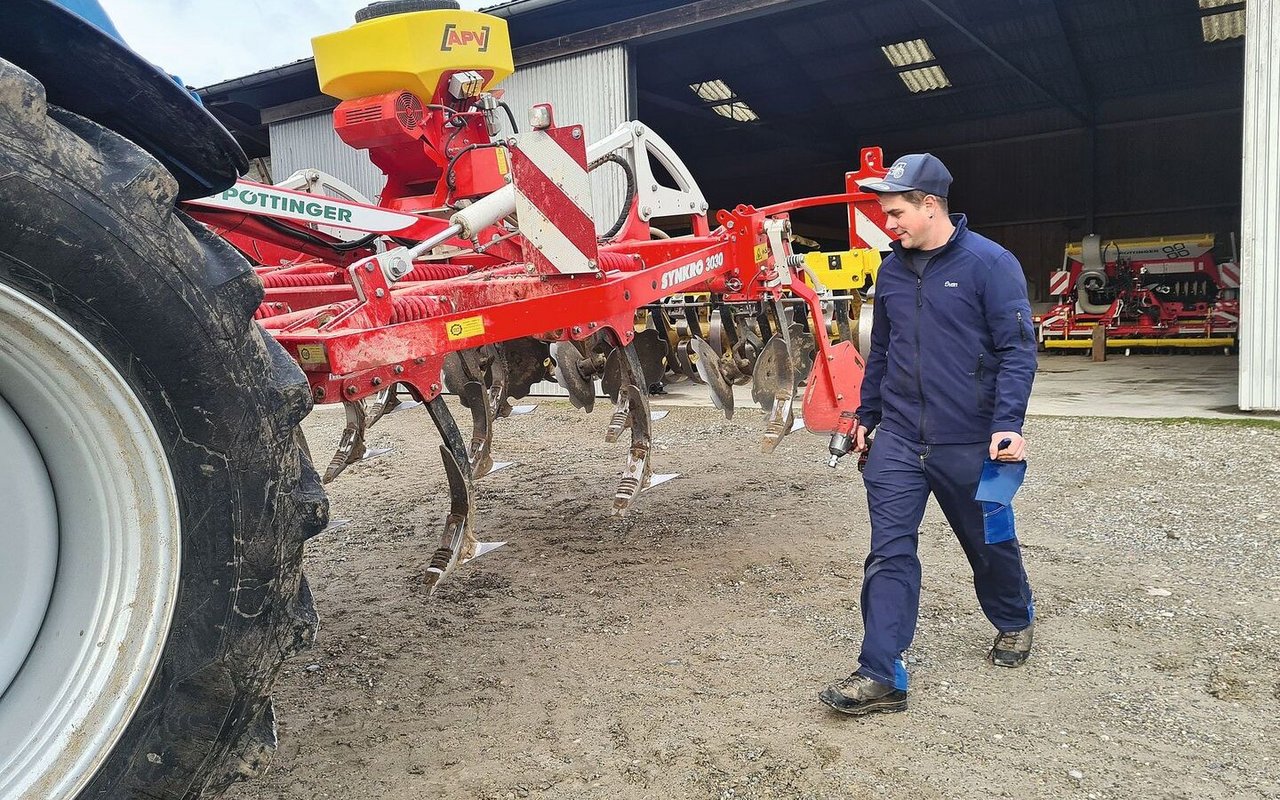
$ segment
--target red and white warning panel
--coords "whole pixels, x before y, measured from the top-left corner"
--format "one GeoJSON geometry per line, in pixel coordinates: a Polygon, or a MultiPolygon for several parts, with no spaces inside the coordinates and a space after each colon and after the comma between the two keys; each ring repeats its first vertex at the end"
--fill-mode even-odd
{"type": "Polygon", "coordinates": [[[564,274],[595,273],[598,268],[597,231],[591,215],[592,199],[583,132],[579,125],[531,131],[517,135],[511,151],[511,171],[515,193],[516,218],[523,237],[523,257],[542,274],[564,274]]]}
{"type": "Polygon", "coordinates": [[[1236,289],[1240,288],[1240,267],[1233,262],[1225,262],[1218,265],[1219,283],[1222,287],[1227,288],[1236,289]]]}
{"type": "Polygon", "coordinates": [[[857,182],[865,178],[882,177],[885,173],[882,149],[878,147],[862,149],[859,170],[846,173],[846,192],[859,196],[849,204],[850,247],[855,250],[867,248],[881,252],[887,252],[897,237],[888,230],[887,219],[880,206],[878,198],[875,194],[862,191],[857,182]]]}
{"type": "Polygon", "coordinates": [[[1049,282],[1049,295],[1062,297],[1070,294],[1074,288],[1072,278],[1072,272],[1066,270],[1051,272],[1049,282]]]}

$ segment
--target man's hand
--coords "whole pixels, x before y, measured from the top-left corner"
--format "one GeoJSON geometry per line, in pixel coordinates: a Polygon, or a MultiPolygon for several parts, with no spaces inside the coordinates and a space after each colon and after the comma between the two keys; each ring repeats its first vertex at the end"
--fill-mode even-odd
{"type": "Polygon", "coordinates": [[[1019,433],[1008,431],[992,433],[989,449],[990,459],[1007,462],[1024,461],[1026,452],[1026,441],[1019,433]],[[1000,444],[1005,440],[1009,440],[1009,445],[1000,450],[1000,444]]]}
{"type": "Polygon", "coordinates": [[[867,436],[869,432],[868,428],[858,424],[855,434],[854,452],[864,452],[867,448],[867,436]]]}

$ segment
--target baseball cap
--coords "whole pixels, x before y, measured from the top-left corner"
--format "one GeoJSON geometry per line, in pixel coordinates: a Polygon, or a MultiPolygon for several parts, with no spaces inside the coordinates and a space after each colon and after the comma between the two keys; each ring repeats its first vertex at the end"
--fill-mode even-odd
{"type": "Polygon", "coordinates": [[[888,170],[887,174],[881,178],[862,179],[856,182],[862,190],[875,193],[893,193],[915,191],[920,191],[943,198],[947,197],[952,176],[940,159],[928,153],[906,155],[899,158],[888,170]]]}

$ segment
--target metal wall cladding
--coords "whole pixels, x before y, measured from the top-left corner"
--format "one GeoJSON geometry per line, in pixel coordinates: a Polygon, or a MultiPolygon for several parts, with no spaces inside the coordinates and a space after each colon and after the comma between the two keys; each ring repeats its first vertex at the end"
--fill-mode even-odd
{"type": "MultiPolygon", "coordinates": [[[[518,67],[514,75],[500,85],[505,91],[504,99],[510,106],[522,131],[528,129],[529,110],[535,103],[552,103],[556,125],[582,124],[587,144],[603,139],[628,118],[629,96],[628,73],[628,53],[624,46],[618,45],[539,63],[518,67]]],[[[619,165],[605,164],[592,173],[591,187],[593,202],[592,214],[599,234],[607,231],[620,215],[625,192],[625,177],[619,165]]]]}
{"type": "Polygon", "coordinates": [[[385,183],[385,175],[369,161],[367,151],[353,149],[342,141],[334,130],[332,111],[271,123],[269,130],[273,181],[281,182],[299,169],[318,169],[346,182],[376,203],[385,183]]]}
{"type": "Polygon", "coordinates": [[[1271,55],[1280,49],[1280,3],[1247,3],[1245,68],[1243,181],[1242,196],[1242,310],[1239,371],[1239,406],[1245,410],[1280,410],[1280,60],[1271,55]]]}

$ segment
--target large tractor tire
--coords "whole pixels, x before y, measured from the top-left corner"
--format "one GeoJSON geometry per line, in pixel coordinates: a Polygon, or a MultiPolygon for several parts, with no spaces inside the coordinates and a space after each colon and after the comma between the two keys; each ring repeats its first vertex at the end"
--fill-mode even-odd
{"type": "Polygon", "coordinates": [[[275,747],[275,726],[269,691],[283,660],[312,643],[317,619],[301,568],[302,544],[326,523],[327,503],[296,427],[312,406],[307,383],[294,362],[250,319],[263,290],[247,263],[226,244],[174,208],[178,183],[150,155],[102,126],[47,104],[44,89],[31,75],[0,59],[0,799],[133,798],[171,799],[216,796],[236,779],[259,772],[275,747]]]}

